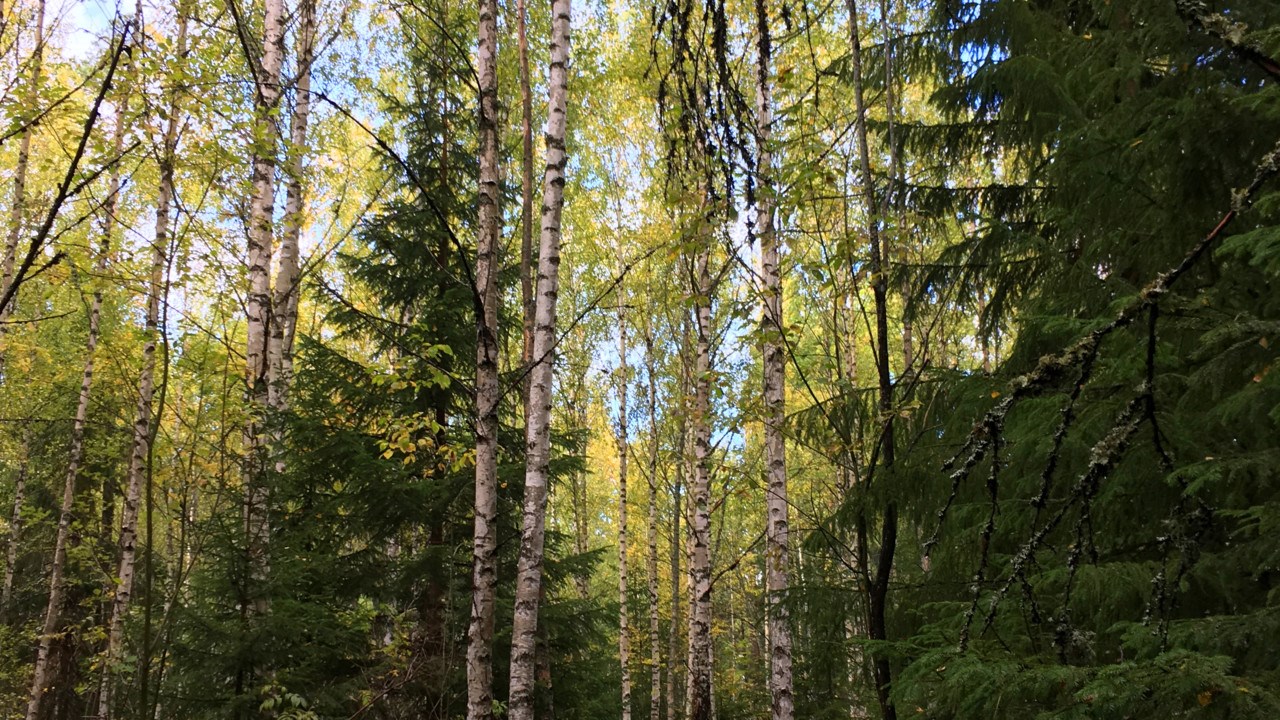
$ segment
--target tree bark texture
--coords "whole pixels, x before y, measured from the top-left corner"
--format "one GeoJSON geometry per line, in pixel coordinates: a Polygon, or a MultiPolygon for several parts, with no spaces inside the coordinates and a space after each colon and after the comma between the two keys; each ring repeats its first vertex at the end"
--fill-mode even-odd
{"type": "Polygon", "coordinates": [[[472,603],[467,648],[468,720],[490,720],[493,711],[492,660],[496,583],[496,543],[498,410],[501,396],[498,369],[498,299],[496,279],[499,262],[500,217],[499,210],[498,106],[497,91],[497,0],[480,0],[478,14],[478,39],[476,65],[479,95],[477,253],[475,272],[477,311],[475,499],[472,580],[472,603]]]}
{"type": "Polygon", "coordinates": [[[659,600],[658,549],[658,470],[660,458],[659,433],[657,414],[657,400],[656,367],[652,327],[650,323],[646,326],[645,341],[646,373],[648,384],[648,410],[650,437],[648,477],[647,530],[647,546],[646,563],[649,619],[650,673],[650,720],[659,720],[662,700],[662,677],[659,600]]]}
{"type": "Polygon", "coordinates": [[[9,538],[2,592],[0,590],[0,623],[8,623],[11,617],[14,583],[19,556],[18,552],[23,526],[23,511],[29,459],[29,433],[25,433],[20,451],[18,474],[14,482],[14,498],[9,530],[9,538]]]}
{"type": "Polygon", "coordinates": [[[249,220],[247,252],[249,288],[246,305],[247,323],[246,366],[250,416],[245,428],[245,494],[243,511],[249,563],[248,611],[253,614],[266,614],[270,607],[270,596],[266,586],[269,576],[270,521],[268,516],[267,447],[263,424],[269,403],[269,335],[272,316],[271,269],[274,250],[274,202],[279,130],[278,111],[282,94],[281,73],[284,51],[285,14],[282,0],[265,0],[263,53],[255,81],[255,112],[252,145],[252,195],[249,220]]]}
{"type": "MultiPolygon", "coordinates": [[[[29,168],[31,142],[34,131],[33,125],[28,124],[21,133],[13,177],[13,193],[10,212],[10,220],[3,259],[0,263],[0,294],[7,293],[14,280],[14,273],[18,247],[25,221],[27,200],[26,185],[29,168]]],[[[27,108],[32,111],[37,107],[42,73],[45,36],[45,22],[46,0],[37,0],[35,35],[31,59],[31,71],[26,100],[27,108]]],[[[5,321],[9,319],[17,300],[16,296],[11,301],[0,308],[0,339],[5,332],[5,321]]],[[[4,354],[0,349],[0,371],[4,366],[4,354]]]]}
{"type": "Polygon", "coordinates": [[[618,351],[619,355],[618,380],[619,415],[617,433],[619,505],[618,545],[619,657],[621,680],[621,720],[630,720],[631,716],[630,634],[628,606],[628,581],[627,566],[628,544],[628,499],[627,495],[629,442],[628,415],[628,392],[629,370],[627,362],[627,322],[623,296],[620,291],[617,315],[619,338],[618,351]]]}
{"type": "Polygon", "coordinates": [[[691,489],[690,576],[691,610],[689,621],[689,663],[688,702],[690,720],[712,720],[712,625],[710,531],[711,396],[711,339],[713,334],[711,304],[713,290],[710,267],[711,259],[711,235],[705,232],[694,262],[694,298],[696,342],[694,374],[694,401],[692,416],[694,463],[691,489]]]}
{"type": "MultiPolygon", "coordinates": [[[[294,88],[295,101],[290,126],[290,136],[285,164],[286,186],[286,203],[283,217],[279,259],[272,299],[272,320],[268,342],[268,394],[270,407],[277,412],[287,410],[289,389],[292,381],[293,350],[300,293],[300,239],[304,216],[304,161],[311,108],[311,79],[316,31],[316,0],[303,0],[300,4],[296,48],[298,70],[294,88]]],[[[278,472],[284,469],[279,456],[281,438],[277,436],[273,440],[278,472]]]]}
{"type": "Polygon", "coordinates": [[[769,682],[773,720],[791,720],[794,715],[792,668],[792,646],[788,611],[784,603],[789,584],[789,508],[783,425],[785,421],[785,355],[780,257],[774,218],[776,197],[771,174],[772,156],[771,146],[772,102],[770,83],[770,42],[767,0],[757,0],[758,48],[756,123],[758,148],[757,167],[757,229],[760,245],[763,286],[762,337],[764,428],[766,491],[766,546],[765,557],[767,628],[769,647],[769,682]]]}
{"type": "Polygon", "coordinates": [[[552,7],[552,34],[550,50],[548,117],[538,269],[532,363],[529,377],[526,428],[526,466],[521,545],[517,568],[515,607],[511,650],[509,716],[514,720],[532,720],[537,683],[538,613],[543,592],[542,581],[550,451],[550,434],[561,234],[566,162],[567,71],[568,67],[571,0],[555,0],[552,7]]]}
{"type": "MultiPolygon", "coordinates": [[[[98,720],[110,720],[114,691],[114,675],[123,649],[124,619],[131,603],[136,565],[137,524],[142,485],[148,473],[147,463],[153,436],[152,420],[156,358],[160,321],[160,306],[164,288],[164,273],[167,266],[170,239],[171,207],[174,197],[175,154],[178,131],[181,123],[179,94],[176,87],[170,91],[168,120],[162,142],[159,170],[160,176],[156,202],[156,220],[147,293],[142,366],[138,383],[138,394],[118,546],[118,570],[112,581],[114,588],[107,625],[107,637],[98,707],[98,720]]],[[[178,59],[186,57],[188,17],[180,6],[175,42],[178,59]]]]}

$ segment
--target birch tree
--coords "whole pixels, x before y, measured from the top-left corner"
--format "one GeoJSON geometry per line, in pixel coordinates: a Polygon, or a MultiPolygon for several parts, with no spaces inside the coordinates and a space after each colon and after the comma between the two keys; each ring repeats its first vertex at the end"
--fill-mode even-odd
{"type": "Polygon", "coordinates": [[[498,410],[501,394],[498,371],[498,343],[497,280],[500,224],[499,201],[497,62],[497,0],[480,0],[476,65],[479,106],[477,249],[475,272],[477,315],[476,377],[475,381],[476,435],[471,619],[469,623],[467,652],[468,720],[488,720],[492,715],[492,651],[496,582],[496,542],[498,410]]]}
{"type": "Polygon", "coordinates": [[[659,431],[657,416],[657,374],[652,323],[646,319],[644,336],[648,401],[649,437],[650,444],[647,477],[648,492],[646,537],[647,541],[646,564],[649,625],[650,705],[650,720],[659,720],[661,710],[662,690],[662,681],[659,598],[658,549],[658,471],[660,458],[659,431]]]}
{"type": "Polygon", "coordinates": [[[14,582],[18,560],[19,544],[22,538],[23,520],[23,511],[28,473],[30,446],[30,431],[25,429],[18,456],[18,471],[14,481],[14,494],[13,507],[10,522],[3,587],[0,591],[0,623],[8,623],[11,617],[14,582]]]}
{"type": "MultiPolygon", "coordinates": [[[[294,106],[290,123],[290,134],[285,165],[286,187],[286,204],[282,223],[283,231],[271,305],[273,313],[268,348],[269,375],[268,388],[270,407],[277,412],[286,410],[293,371],[293,351],[300,294],[300,239],[304,218],[304,159],[307,147],[307,135],[312,103],[311,80],[316,32],[316,0],[301,0],[296,42],[297,74],[294,84],[294,106]]],[[[277,458],[277,471],[283,471],[283,463],[277,458]]],[[[273,440],[278,447],[282,439],[277,436],[273,440]]],[[[274,449],[279,457],[280,448],[274,449]]]]}
{"type": "MultiPolygon", "coordinates": [[[[111,720],[114,689],[113,680],[123,647],[125,616],[132,600],[135,566],[139,506],[154,430],[152,421],[157,345],[160,326],[160,308],[164,291],[164,273],[168,264],[175,182],[175,159],[179,128],[182,122],[180,83],[173,83],[169,88],[165,127],[159,147],[159,181],[156,199],[156,219],[147,289],[142,366],[138,382],[138,392],[118,547],[118,570],[113,579],[114,591],[107,623],[107,636],[98,706],[98,720],[111,720]]],[[[179,71],[173,75],[179,76],[188,48],[188,16],[186,2],[177,7],[177,26],[174,42],[179,71]]],[[[138,50],[145,51],[147,47],[140,42],[138,50]]]]}
{"type": "MultiPolygon", "coordinates": [[[[247,261],[248,270],[246,366],[250,416],[245,428],[246,464],[243,515],[248,551],[250,612],[263,615],[270,610],[270,595],[266,586],[269,576],[270,519],[268,514],[269,492],[266,474],[266,440],[263,423],[270,400],[269,326],[272,315],[271,270],[274,248],[274,206],[279,130],[278,112],[282,95],[281,76],[284,52],[285,13],[282,0],[266,0],[261,62],[247,58],[254,69],[255,91],[253,133],[251,142],[252,190],[248,228],[247,261]]],[[[241,26],[242,40],[247,29],[241,26]]]]}
{"type": "Polygon", "coordinates": [[[757,223],[763,283],[762,298],[762,346],[766,492],[766,529],[765,572],[772,714],[773,720],[791,720],[794,714],[791,663],[791,637],[788,613],[784,602],[789,583],[789,507],[783,426],[785,419],[785,362],[781,270],[774,214],[776,200],[772,174],[772,100],[770,84],[770,64],[771,44],[767,0],[756,0],[758,43],[756,82],[757,184],[757,223]]]}
{"type": "Polygon", "coordinates": [[[554,0],[552,7],[552,30],[548,79],[548,120],[545,140],[546,148],[533,347],[526,426],[526,469],[520,554],[517,569],[515,611],[512,634],[509,716],[514,720],[532,720],[536,682],[538,611],[543,592],[542,581],[550,449],[550,431],[561,237],[566,162],[567,68],[569,53],[571,0],[554,0]]]}
{"type": "MultiPolygon", "coordinates": [[[[689,671],[687,698],[689,720],[710,720],[712,716],[712,625],[710,531],[711,391],[711,345],[713,333],[711,305],[713,286],[711,271],[711,240],[708,232],[700,227],[701,235],[693,262],[693,301],[695,328],[694,396],[691,423],[693,450],[693,475],[690,490],[690,537],[689,570],[691,611],[689,619],[689,671]]],[[[701,217],[696,220],[701,225],[710,221],[701,217]]]]}
{"type": "Polygon", "coordinates": [[[618,568],[619,636],[618,640],[620,671],[621,711],[622,720],[631,720],[630,635],[629,629],[627,560],[628,546],[628,499],[627,495],[629,442],[628,431],[628,402],[627,323],[623,294],[620,286],[617,315],[619,364],[617,369],[618,383],[618,422],[616,440],[618,459],[618,568]]]}

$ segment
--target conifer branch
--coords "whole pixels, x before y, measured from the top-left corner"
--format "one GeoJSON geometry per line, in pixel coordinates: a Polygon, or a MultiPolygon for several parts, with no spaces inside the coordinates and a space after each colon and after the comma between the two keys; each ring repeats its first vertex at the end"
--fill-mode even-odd
{"type": "Polygon", "coordinates": [[[1263,52],[1262,48],[1248,39],[1249,28],[1243,23],[1234,21],[1223,13],[1211,13],[1203,0],[1177,0],[1176,4],[1177,12],[1192,25],[1219,39],[1239,57],[1259,67],[1274,79],[1280,80],[1280,63],[1263,52]]]}
{"type": "MultiPolygon", "coordinates": [[[[1232,193],[1231,207],[1212,230],[1188,250],[1179,264],[1158,275],[1141,290],[1136,298],[1108,323],[1094,330],[1059,353],[1042,357],[1034,369],[1010,381],[1006,396],[984,415],[974,427],[957,453],[943,464],[943,470],[949,470],[964,458],[961,467],[953,473],[951,494],[938,516],[938,528],[925,544],[926,557],[935,543],[961,485],[990,450],[1003,428],[1007,417],[1019,400],[1044,394],[1075,367],[1082,371],[1073,396],[1078,397],[1080,385],[1089,378],[1083,371],[1092,365],[1105,339],[1115,331],[1129,326],[1158,303],[1172,287],[1206,252],[1221,237],[1234,219],[1252,204],[1264,184],[1280,173],[1280,142],[1261,158],[1256,167],[1254,177],[1249,185],[1232,193]]],[[[1071,420],[1064,418],[1067,428],[1059,427],[1059,432],[1065,434],[1071,420]]],[[[1055,466],[1057,460],[1055,452],[1047,461],[1055,466]]],[[[1055,448],[1060,449],[1062,443],[1055,441],[1055,448]]]]}

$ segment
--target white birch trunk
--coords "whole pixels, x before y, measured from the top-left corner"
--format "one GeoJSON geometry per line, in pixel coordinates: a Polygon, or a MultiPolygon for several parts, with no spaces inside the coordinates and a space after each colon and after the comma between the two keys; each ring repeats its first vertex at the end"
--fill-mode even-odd
{"type": "Polygon", "coordinates": [[[712,334],[711,295],[713,290],[710,269],[710,236],[703,238],[695,260],[695,295],[696,345],[694,375],[695,394],[692,421],[694,452],[694,469],[690,494],[691,506],[690,531],[690,576],[691,610],[689,624],[689,661],[688,704],[690,720],[710,720],[712,716],[711,577],[710,536],[711,372],[710,347],[712,334]]]}
{"type": "Polygon", "coordinates": [[[262,422],[269,404],[268,336],[272,302],[270,272],[274,249],[274,200],[279,131],[278,112],[282,90],[281,71],[283,61],[285,15],[282,0],[266,0],[265,6],[263,55],[256,81],[254,136],[251,143],[253,192],[248,229],[248,273],[246,366],[251,415],[245,429],[245,448],[247,455],[245,479],[244,520],[248,551],[251,613],[264,614],[270,609],[270,598],[266,586],[270,570],[269,556],[270,524],[268,513],[269,492],[265,475],[266,463],[262,422]]]}
{"type": "Polygon", "coordinates": [[[621,679],[621,720],[631,720],[631,711],[630,639],[629,632],[627,557],[628,551],[628,502],[627,493],[629,444],[628,431],[628,402],[627,328],[623,294],[619,292],[618,324],[619,334],[619,415],[617,441],[619,467],[618,590],[619,612],[619,637],[618,642],[621,679]]]}
{"type": "Polygon", "coordinates": [[[772,160],[771,137],[772,114],[770,80],[770,38],[766,0],[757,0],[759,34],[758,43],[756,125],[758,142],[757,175],[757,220],[763,284],[762,347],[766,490],[766,540],[765,563],[771,706],[773,720],[792,720],[794,712],[792,673],[792,648],[789,617],[784,601],[789,585],[789,507],[783,426],[785,419],[785,360],[780,258],[774,218],[776,197],[771,171],[772,160]]]}
{"type": "MultiPolygon", "coordinates": [[[[671,616],[669,626],[666,699],[667,705],[665,720],[678,720],[681,706],[677,694],[679,686],[679,669],[683,663],[680,659],[680,627],[682,623],[681,612],[682,603],[680,558],[683,550],[681,520],[683,514],[682,497],[683,472],[682,463],[678,461],[675,470],[675,480],[672,490],[672,529],[669,552],[671,595],[671,616]]],[[[683,442],[681,442],[681,452],[676,453],[678,459],[683,452],[683,442]]]]}
{"type": "MultiPolygon", "coordinates": [[[[122,652],[124,620],[131,602],[136,565],[137,525],[142,484],[147,473],[147,461],[153,436],[152,417],[156,355],[160,321],[160,306],[164,289],[164,273],[167,266],[172,203],[174,195],[174,155],[181,113],[176,87],[171,93],[160,162],[160,178],[156,203],[156,219],[147,296],[143,357],[122,515],[118,549],[119,561],[107,630],[107,638],[97,716],[99,720],[110,720],[114,690],[113,677],[122,652]]],[[[178,9],[178,25],[175,39],[178,58],[186,57],[188,18],[181,5],[178,9]]]]}
{"type": "Polygon", "coordinates": [[[662,677],[660,635],[657,508],[658,490],[657,478],[659,461],[658,425],[656,412],[657,404],[656,372],[653,343],[652,330],[650,325],[645,336],[648,389],[648,410],[650,430],[650,452],[648,474],[647,552],[646,561],[649,620],[650,672],[650,720],[659,720],[662,700],[662,677]]]}
{"type": "MultiPolygon", "coordinates": [[[[273,318],[268,343],[269,380],[268,389],[270,406],[278,412],[288,408],[288,392],[292,381],[293,349],[300,291],[300,238],[303,221],[304,182],[303,170],[312,100],[310,88],[316,30],[316,0],[302,0],[299,9],[300,18],[296,46],[298,73],[294,87],[295,103],[291,119],[290,136],[285,172],[287,178],[285,211],[282,220],[283,229],[272,303],[273,318]]],[[[278,472],[285,470],[279,458],[281,438],[277,435],[273,440],[278,472]]]]}
{"type": "Polygon", "coordinates": [[[562,215],[566,163],[567,65],[569,54],[570,0],[555,0],[552,6],[552,29],[548,86],[548,116],[542,210],[534,329],[526,425],[526,467],[521,544],[517,570],[515,606],[511,648],[509,716],[512,720],[533,720],[537,675],[537,634],[539,605],[543,592],[542,583],[550,442],[550,424],[552,399],[562,215]]]}
{"type": "Polygon", "coordinates": [[[475,504],[472,581],[473,596],[467,646],[468,720],[488,720],[493,716],[492,648],[496,583],[496,536],[498,408],[501,394],[498,371],[498,326],[496,275],[499,263],[499,197],[497,69],[497,0],[480,0],[478,18],[477,72],[479,100],[477,254],[475,277],[479,316],[477,321],[475,504]]]}
{"type": "MultiPolygon", "coordinates": [[[[520,276],[523,325],[522,365],[529,367],[533,357],[533,336],[535,331],[536,313],[534,294],[532,230],[533,214],[533,154],[532,131],[532,103],[528,54],[527,27],[527,14],[525,0],[517,0],[516,6],[519,61],[519,75],[521,98],[521,131],[522,147],[521,170],[521,189],[522,195],[520,276]]],[[[531,379],[527,378],[524,384],[524,410],[527,422],[529,411],[529,387],[531,379]]]]}

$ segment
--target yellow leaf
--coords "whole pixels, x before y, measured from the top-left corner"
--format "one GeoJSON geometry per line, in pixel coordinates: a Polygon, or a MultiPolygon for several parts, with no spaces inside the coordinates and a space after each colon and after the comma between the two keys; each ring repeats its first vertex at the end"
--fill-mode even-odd
{"type": "Polygon", "coordinates": [[[990,395],[993,398],[997,398],[1001,396],[1001,393],[998,391],[992,391],[990,395]]]}
{"type": "Polygon", "coordinates": [[[1197,700],[1200,706],[1204,707],[1210,704],[1213,698],[1213,690],[1206,690],[1201,692],[1197,696],[1197,700]]]}

